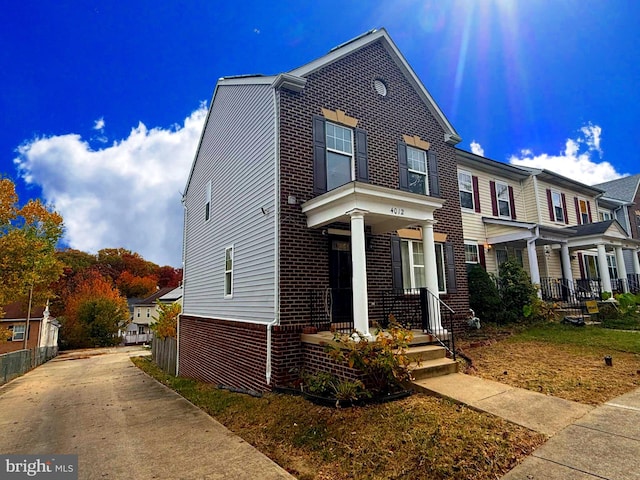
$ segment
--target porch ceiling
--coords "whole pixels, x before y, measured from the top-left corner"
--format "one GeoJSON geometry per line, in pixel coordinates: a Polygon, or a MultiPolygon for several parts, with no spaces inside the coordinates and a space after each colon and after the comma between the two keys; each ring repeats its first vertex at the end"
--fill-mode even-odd
{"type": "Polygon", "coordinates": [[[305,202],[302,206],[302,211],[307,217],[307,224],[309,228],[318,228],[336,222],[343,222],[348,223],[350,220],[349,211],[358,210],[365,212],[365,224],[371,227],[372,233],[376,234],[388,232],[413,225],[419,225],[427,221],[433,221],[433,212],[444,205],[445,200],[439,198],[406,192],[402,191],[359,182],[351,182],[305,202]]]}
{"type": "Polygon", "coordinates": [[[536,245],[545,245],[565,243],[576,231],[569,228],[556,228],[532,223],[490,218],[484,217],[483,221],[486,227],[488,244],[520,243],[536,239],[535,240],[536,245]]]}

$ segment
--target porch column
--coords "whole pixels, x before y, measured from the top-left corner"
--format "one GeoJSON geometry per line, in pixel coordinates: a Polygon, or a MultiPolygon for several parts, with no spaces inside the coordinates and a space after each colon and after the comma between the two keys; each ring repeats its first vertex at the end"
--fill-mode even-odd
{"type": "Polygon", "coordinates": [[[567,243],[561,243],[561,256],[562,268],[564,273],[564,277],[570,289],[574,290],[573,279],[569,249],[567,243]]]}
{"type": "Polygon", "coordinates": [[[622,279],[623,291],[625,293],[629,292],[627,281],[628,283],[626,268],[624,260],[623,251],[622,247],[616,245],[615,250],[616,261],[618,274],[619,279],[622,279]]]}
{"type": "Polygon", "coordinates": [[[611,281],[608,268],[607,259],[606,249],[604,244],[597,244],[597,251],[598,267],[602,286],[602,290],[608,292],[612,293],[612,288],[611,281]]]}
{"type": "Polygon", "coordinates": [[[354,329],[362,336],[368,339],[372,337],[369,330],[368,304],[366,262],[365,243],[365,228],[364,215],[368,212],[361,210],[355,209],[346,213],[351,217],[351,245],[352,267],[352,299],[354,323],[354,329]]]}
{"type": "MultiPolygon", "coordinates": [[[[425,267],[425,287],[437,298],[439,298],[439,291],[437,273],[437,266],[433,227],[435,221],[433,220],[422,222],[422,236],[425,267]]],[[[431,329],[435,333],[444,332],[441,322],[440,307],[439,302],[432,301],[432,297],[429,295],[429,317],[431,329]]]]}
{"type": "Polygon", "coordinates": [[[538,260],[537,256],[535,240],[529,240],[527,243],[527,249],[529,261],[529,268],[530,272],[531,282],[536,286],[537,290],[538,297],[542,298],[542,294],[540,286],[541,282],[538,264],[538,260]]]}
{"type": "Polygon", "coordinates": [[[634,250],[632,255],[633,261],[633,266],[634,272],[636,275],[640,275],[640,261],[638,255],[640,251],[638,250],[634,250]]]}

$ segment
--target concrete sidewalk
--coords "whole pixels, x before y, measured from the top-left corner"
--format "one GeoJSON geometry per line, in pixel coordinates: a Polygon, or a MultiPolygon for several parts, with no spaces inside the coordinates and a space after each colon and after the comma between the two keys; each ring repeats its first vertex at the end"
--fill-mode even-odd
{"type": "Polygon", "coordinates": [[[496,382],[462,374],[456,374],[416,381],[415,386],[425,392],[448,398],[467,405],[475,409],[493,414],[551,437],[546,443],[505,476],[503,480],[640,480],[640,389],[614,399],[597,408],[513,387],[496,382]]]}

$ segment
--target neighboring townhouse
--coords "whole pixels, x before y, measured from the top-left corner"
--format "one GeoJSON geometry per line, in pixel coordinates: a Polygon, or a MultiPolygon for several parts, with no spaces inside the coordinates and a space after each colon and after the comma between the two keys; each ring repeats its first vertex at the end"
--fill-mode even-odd
{"type": "MultiPolygon", "coordinates": [[[[540,285],[540,295],[546,299],[561,299],[573,294],[584,297],[599,295],[603,292],[623,292],[629,290],[627,269],[623,258],[625,251],[636,252],[640,242],[629,237],[619,222],[612,215],[612,203],[602,200],[602,211],[599,205],[604,190],[589,186],[547,170],[508,165],[463,151],[458,149],[458,174],[467,263],[481,263],[490,273],[499,274],[499,265],[509,257],[516,258],[529,273],[533,283],[540,285]]],[[[630,274],[637,275],[640,269],[636,262],[630,274]]]]}
{"type": "Polygon", "coordinates": [[[169,299],[173,298],[177,299],[181,292],[181,287],[175,289],[170,287],[159,289],[151,295],[133,304],[133,313],[131,321],[123,335],[122,342],[126,344],[134,344],[147,343],[153,338],[153,334],[149,326],[154,320],[158,313],[157,306],[157,301],[167,295],[169,299]]]}
{"type": "Polygon", "coordinates": [[[292,381],[302,368],[319,368],[326,360],[321,346],[301,342],[302,328],[354,330],[367,337],[374,322],[386,325],[391,315],[404,319],[421,292],[420,300],[428,303],[428,313],[410,325],[444,337],[452,333],[451,317],[459,329],[469,312],[464,247],[454,145],[461,139],[385,31],[377,29],[333,49],[327,55],[292,71],[272,76],[225,77],[218,81],[184,195],[184,299],[179,325],[178,361],[180,374],[239,389],[260,391],[292,381]]]}
{"type": "Polygon", "coordinates": [[[49,347],[58,347],[58,335],[60,325],[55,318],[50,316],[48,305],[44,306],[32,306],[29,318],[28,333],[27,330],[27,306],[20,302],[15,302],[2,308],[5,314],[0,320],[0,326],[10,330],[12,334],[11,338],[6,342],[0,344],[0,354],[21,350],[25,348],[25,334],[27,338],[26,348],[31,349],[49,347]]]}
{"type": "MultiPolygon", "coordinates": [[[[606,193],[599,200],[599,206],[601,210],[601,219],[616,218],[631,238],[640,239],[640,174],[636,174],[596,185],[594,186],[601,189],[606,193]]],[[[624,259],[627,272],[634,272],[638,259],[639,250],[629,250],[624,250],[624,259]]],[[[629,273],[629,288],[635,291],[640,291],[640,276],[629,273]]]]}

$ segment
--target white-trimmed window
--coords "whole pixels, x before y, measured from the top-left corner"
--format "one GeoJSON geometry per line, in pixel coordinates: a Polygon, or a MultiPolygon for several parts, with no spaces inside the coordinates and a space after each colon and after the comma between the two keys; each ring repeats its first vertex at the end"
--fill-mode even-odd
{"type": "Polygon", "coordinates": [[[427,162],[426,151],[409,146],[407,146],[408,187],[410,192],[429,195],[429,189],[427,179],[427,162]]]}
{"type": "Polygon", "coordinates": [[[504,217],[511,218],[511,208],[510,203],[509,188],[507,184],[500,182],[495,183],[498,212],[500,217],[504,217]]]}
{"type": "Polygon", "coordinates": [[[210,180],[207,184],[206,190],[205,205],[205,221],[209,221],[210,217],[212,190],[212,184],[210,180]]]}
{"type": "Polygon", "coordinates": [[[588,202],[584,199],[578,199],[578,207],[580,218],[580,224],[586,224],[590,223],[589,220],[589,216],[588,209],[589,211],[588,202]]]}
{"type": "Polygon", "coordinates": [[[24,341],[25,333],[25,325],[14,325],[12,329],[12,334],[11,341],[24,341]]]}
{"type": "Polygon", "coordinates": [[[606,210],[602,210],[598,213],[600,213],[600,220],[603,221],[611,220],[613,217],[611,211],[606,210]]]}
{"type": "Polygon", "coordinates": [[[145,331],[145,326],[143,325],[138,325],[138,332],[137,332],[139,335],[147,333],[145,331]]]}
{"type": "Polygon", "coordinates": [[[459,187],[460,203],[462,208],[470,209],[474,209],[473,186],[473,179],[472,175],[468,172],[464,171],[458,171],[458,179],[459,187]]]}
{"type": "Polygon", "coordinates": [[[225,248],[225,265],[224,288],[224,294],[225,298],[230,298],[233,294],[233,271],[234,249],[233,245],[225,248]]]}
{"type": "Polygon", "coordinates": [[[616,259],[614,255],[607,255],[607,263],[610,279],[617,279],[618,277],[618,269],[616,259]]]}
{"type": "Polygon", "coordinates": [[[464,241],[465,253],[465,263],[470,264],[476,264],[480,263],[478,246],[477,242],[471,241],[464,241]]]}
{"type": "Polygon", "coordinates": [[[150,308],[147,308],[146,315],[147,318],[151,317],[150,316],[150,308]]]}
{"type": "Polygon", "coordinates": [[[326,144],[327,190],[332,190],[353,180],[354,175],[353,146],[353,130],[330,122],[326,122],[326,144]]]}
{"type": "MultiPolygon", "coordinates": [[[[403,278],[403,289],[418,289],[426,286],[424,250],[422,241],[407,240],[403,239],[401,243],[402,270],[403,278]]],[[[436,268],[437,272],[439,293],[446,293],[446,282],[443,244],[435,243],[436,261],[436,268]]]]}
{"type": "Polygon", "coordinates": [[[555,221],[563,223],[565,222],[564,213],[564,208],[561,193],[556,191],[551,191],[551,195],[552,205],[554,216],[555,221]]]}

